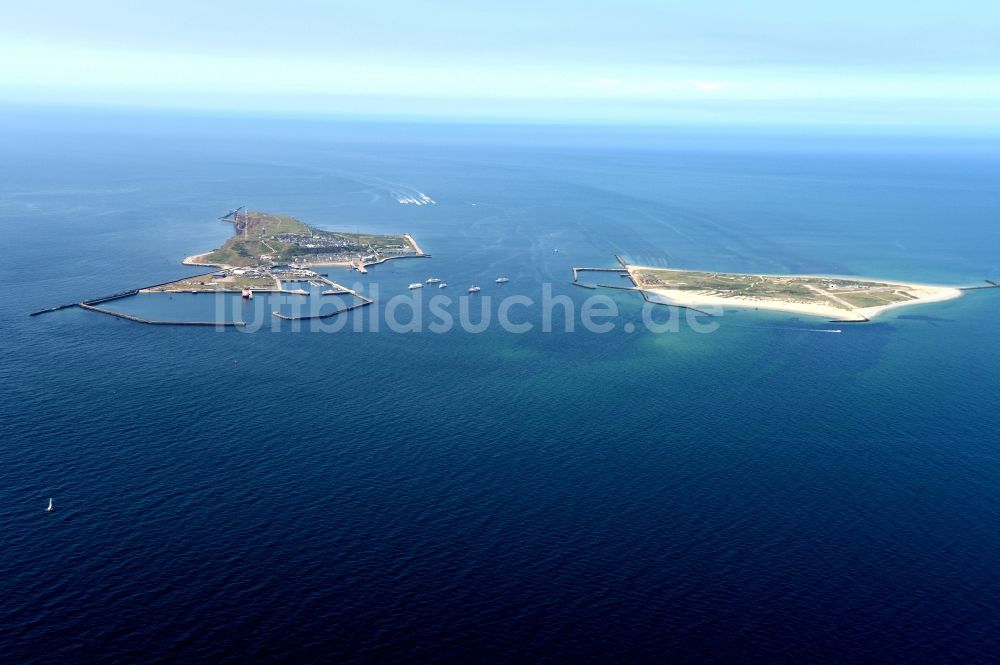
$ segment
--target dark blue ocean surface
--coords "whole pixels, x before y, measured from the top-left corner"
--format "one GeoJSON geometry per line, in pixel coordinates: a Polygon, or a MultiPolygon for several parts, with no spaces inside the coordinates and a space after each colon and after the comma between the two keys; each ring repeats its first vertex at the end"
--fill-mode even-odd
{"type": "MultiPolygon", "coordinates": [[[[1000,350],[1000,291],[974,291],[957,300],[890,312],[872,324],[834,327],[822,320],[726,311],[715,332],[649,332],[634,294],[608,291],[620,311],[608,333],[542,329],[539,307],[514,307],[511,319],[537,324],[521,335],[491,325],[483,332],[370,332],[394,296],[432,275],[446,279],[455,301],[477,282],[496,310],[502,295],[523,294],[540,302],[544,283],[579,305],[596,292],[570,287],[573,265],[612,266],[616,252],[636,261],[699,269],[847,274],[960,285],[1000,279],[1000,146],[991,142],[696,133],[349,124],[180,118],[124,119],[15,114],[5,119],[0,167],[0,334],[4,351],[0,374],[0,661],[13,663],[259,661],[972,662],[1000,655],[1000,350]],[[330,278],[379,295],[377,306],[347,316],[340,331],[276,320],[260,297],[263,328],[257,332],[143,325],[76,309],[28,318],[32,310],[197,273],[179,259],[220,244],[232,230],[213,218],[240,204],[287,213],[325,228],[412,233],[433,258],[388,262],[364,276],[331,267],[330,278]],[[396,199],[413,191],[429,194],[437,205],[400,205],[396,199]]],[[[142,296],[113,303],[120,311],[215,315],[214,296],[142,296]]],[[[428,316],[432,290],[424,288],[418,310],[428,316]]]]}

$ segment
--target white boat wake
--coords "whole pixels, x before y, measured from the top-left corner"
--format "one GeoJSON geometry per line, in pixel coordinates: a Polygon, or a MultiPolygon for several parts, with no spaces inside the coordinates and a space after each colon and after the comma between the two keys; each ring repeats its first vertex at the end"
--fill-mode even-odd
{"type": "Polygon", "coordinates": [[[405,205],[428,205],[435,204],[437,202],[423,192],[416,191],[412,194],[406,194],[395,192],[392,194],[398,203],[405,205]]]}
{"type": "Polygon", "coordinates": [[[376,197],[386,194],[400,204],[405,205],[415,205],[420,206],[437,204],[434,199],[425,193],[411,186],[387,180],[380,177],[352,174],[351,177],[354,181],[371,188],[376,197]]]}

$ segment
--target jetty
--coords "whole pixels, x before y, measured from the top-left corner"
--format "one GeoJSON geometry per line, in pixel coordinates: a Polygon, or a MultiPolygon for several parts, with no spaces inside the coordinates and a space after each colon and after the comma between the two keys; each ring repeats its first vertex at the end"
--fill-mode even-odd
{"type": "Polygon", "coordinates": [[[780,274],[732,273],[634,265],[629,264],[619,255],[614,256],[619,267],[573,267],[573,285],[584,287],[640,292],[646,302],[690,309],[703,314],[712,315],[699,308],[754,309],[788,312],[822,317],[833,323],[867,323],[885,311],[903,306],[943,301],[958,297],[965,291],[1000,288],[1000,281],[988,279],[984,283],[961,287],[932,285],[882,280],[853,276],[838,276],[799,274],[780,274]],[[590,284],[581,281],[581,276],[588,272],[617,273],[630,280],[631,286],[602,283],[590,284]]]}
{"type": "Polygon", "coordinates": [[[579,281],[581,273],[614,273],[630,279],[630,275],[621,260],[616,254],[616,258],[622,266],[621,268],[605,268],[583,267],[572,267],[573,280],[572,285],[587,289],[607,288],[627,290],[639,290],[634,288],[624,287],[620,287],[584,282],[579,281]]]}
{"type": "Polygon", "coordinates": [[[100,313],[126,320],[138,323],[153,325],[189,326],[232,327],[243,327],[246,323],[237,321],[229,322],[176,321],[152,320],[107,309],[95,306],[85,303],[79,303],[80,307],[86,310],[100,313]]]}
{"type": "Polygon", "coordinates": [[[414,254],[397,255],[391,256],[377,256],[371,260],[364,260],[360,259],[356,261],[351,261],[349,265],[350,269],[355,270],[360,273],[364,274],[368,272],[367,268],[373,266],[381,264],[391,260],[418,258],[432,258],[432,255],[421,252],[414,254]]]}
{"type": "MultiPolygon", "coordinates": [[[[362,302],[351,305],[329,312],[321,314],[314,314],[299,316],[291,316],[283,314],[276,310],[272,312],[273,316],[282,320],[295,321],[319,319],[325,319],[374,304],[374,300],[357,291],[335,283],[324,278],[327,282],[337,289],[336,294],[349,294],[362,302]]],[[[333,293],[332,289],[331,291],[323,293],[333,293]]]]}
{"type": "Polygon", "coordinates": [[[319,229],[287,215],[249,211],[245,205],[230,210],[217,219],[234,224],[235,233],[219,249],[185,258],[184,264],[211,266],[215,270],[138,288],[125,290],[99,297],[43,308],[28,314],[34,316],[76,307],[138,323],[157,325],[234,326],[246,325],[240,322],[170,321],[153,320],[109,309],[102,304],[141,294],[181,293],[186,294],[240,294],[245,298],[252,298],[254,293],[279,295],[312,296],[314,291],[298,288],[285,288],[288,282],[306,282],[322,296],[351,296],[359,301],[330,313],[297,317],[274,312],[274,317],[291,320],[329,317],[373,304],[373,300],[358,292],[336,283],[312,270],[313,266],[328,265],[348,266],[361,273],[367,273],[369,267],[393,260],[409,258],[432,258],[420,246],[412,235],[356,234],[319,229]],[[316,262],[311,264],[301,257],[312,257],[316,262]],[[277,261],[288,261],[290,256],[295,261],[287,264],[277,261]],[[248,265],[245,261],[256,261],[260,262],[248,265]]]}
{"type": "Polygon", "coordinates": [[[632,277],[623,260],[619,255],[614,256],[621,267],[616,268],[594,267],[572,267],[573,278],[572,285],[582,288],[594,290],[601,288],[636,292],[640,294],[645,300],[649,301],[645,293],[635,282],[632,277]],[[619,274],[622,278],[629,279],[633,286],[628,286],[601,284],[596,284],[580,281],[580,275],[583,273],[602,273],[619,274]]]}
{"type": "Polygon", "coordinates": [[[1000,284],[993,280],[985,279],[986,285],[978,285],[972,286],[960,287],[959,290],[964,291],[968,291],[997,288],[1000,288],[1000,284]]]}
{"type": "Polygon", "coordinates": [[[597,284],[596,286],[600,288],[605,288],[619,290],[642,292],[642,290],[635,286],[608,285],[606,284],[597,284]]]}
{"type": "Polygon", "coordinates": [[[360,302],[329,312],[321,314],[313,314],[298,316],[291,316],[283,314],[276,310],[272,312],[273,316],[282,320],[295,321],[321,319],[325,319],[352,311],[373,304],[374,300],[357,291],[334,282],[323,276],[317,278],[333,288],[321,293],[321,295],[350,295],[360,301],[360,302]]]}
{"type": "Polygon", "coordinates": [[[573,281],[578,282],[580,273],[585,272],[597,272],[620,273],[624,273],[627,275],[628,271],[622,268],[601,268],[579,267],[572,267],[573,275],[573,281]]]}
{"type": "Polygon", "coordinates": [[[93,309],[95,305],[134,296],[140,292],[200,277],[205,277],[213,273],[203,273],[139,288],[125,290],[108,295],[76,302],[68,303],[31,312],[28,316],[36,316],[47,313],[75,307],[80,307],[86,309],[85,305],[93,309]]]}
{"type": "MultiPolygon", "coordinates": [[[[169,293],[207,294],[217,295],[221,293],[242,293],[241,289],[227,289],[160,291],[155,290],[169,285],[212,275],[214,273],[203,273],[139,288],[125,290],[91,299],[54,306],[31,312],[29,317],[76,307],[86,310],[141,324],[154,325],[206,326],[227,327],[242,327],[247,325],[243,322],[169,321],[161,320],[153,320],[112,310],[98,305],[144,293],[164,294],[169,293]]],[[[300,317],[304,318],[322,318],[374,303],[374,301],[358,292],[336,283],[321,275],[311,280],[283,280],[287,281],[309,281],[318,285],[325,284],[332,287],[322,295],[351,295],[362,301],[359,305],[353,305],[333,313],[316,317],[300,317]]],[[[258,293],[297,295],[309,296],[311,292],[301,289],[286,290],[282,289],[252,289],[258,293]]],[[[281,315],[274,313],[281,318],[294,318],[281,315]]]]}
{"type": "MultiPolygon", "coordinates": [[[[185,288],[181,283],[213,276],[214,271],[185,277],[138,288],[124,290],[95,298],[50,307],[31,312],[30,317],[76,307],[86,310],[141,324],[216,327],[245,327],[245,322],[177,321],[154,320],[101,307],[106,303],[144,293],[155,294],[181,293],[190,294],[226,294],[243,293],[245,289],[235,288],[185,288]],[[163,288],[179,284],[181,288],[167,290],[163,288]]],[[[359,301],[328,313],[291,316],[274,311],[272,316],[285,320],[323,319],[342,314],[373,304],[374,300],[356,290],[335,282],[323,275],[314,274],[304,277],[276,278],[278,288],[252,288],[252,292],[265,294],[311,296],[313,292],[303,289],[283,289],[284,284],[296,282],[306,282],[315,287],[330,287],[320,292],[321,296],[351,296],[359,301]]],[[[380,257],[377,263],[396,258],[410,258],[414,255],[380,257]]],[[[430,257],[424,253],[421,257],[430,257]]]]}
{"type": "Polygon", "coordinates": [[[271,312],[273,316],[282,320],[295,321],[321,319],[325,319],[357,309],[371,305],[374,301],[367,299],[365,301],[348,306],[323,314],[319,314],[299,316],[289,316],[276,311],[271,312]]]}

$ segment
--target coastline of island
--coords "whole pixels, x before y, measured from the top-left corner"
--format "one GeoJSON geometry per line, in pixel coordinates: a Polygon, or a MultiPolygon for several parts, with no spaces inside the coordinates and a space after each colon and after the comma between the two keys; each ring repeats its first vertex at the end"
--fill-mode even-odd
{"type": "Polygon", "coordinates": [[[890,310],[913,305],[939,302],[961,297],[962,291],[955,287],[857,277],[806,274],[782,275],[699,272],[623,264],[629,277],[640,291],[664,299],[665,303],[694,308],[714,307],[779,311],[819,317],[841,322],[870,320],[890,310]],[[701,284],[691,276],[704,276],[705,283],[701,284]]]}
{"type": "Polygon", "coordinates": [[[995,282],[983,287],[958,287],[851,276],[800,274],[780,275],[699,271],[630,264],[616,255],[620,268],[573,268],[573,284],[585,288],[612,288],[639,292],[648,302],[697,310],[725,308],[777,311],[823,318],[835,322],[867,322],[887,311],[912,305],[935,303],[957,298],[970,288],[996,288],[995,282]],[[630,280],[633,286],[616,286],[583,282],[579,278],[583,272],[615,273],[630,280]]]}
{"type": "MultiPolygon", "coordinates": [[[[323,319],[373,304],[374,300],[355,290],[335,282],[310,268],[325,266],[342,266],[365,274],[368,267],[394,259],[411,258],[430,258],[409,233],[397,235],[327,231],[310,226],[293,217],[264,212],[255,212],[239,207],[218,219],[233,224],[235,232],[220,248],[183,258],[182,265],[214,268],[211,272],[181,278],[149,286],[129,289],[106,296],[55,306],[32,312],[31,316],[76,307],[140,323],[160,325],[216,325],[205,321],[163,321],[147,319],[104,308],[101,304],[141,294],[167,294],[174,293],[211,294],[240,293],[244,299],[253,299],[253,292],[309,296],[314,294],[306,289],[286,289],[285,283],[307,282],[316,287],[329,286],[317,296],[350,296],[359,302],[324,313],[315,312],[300,316],[291,316],[274,311],[273,316],[286,320],[323,319]]],[[[218,322],[220,326],[243,326],[241,322],[218,322]]]]}
{"type": "Polygon", "coordinates": [[[186,265],[227,269],[250,266],[284,264],[299,268],[318,266],[346,266],[365,273],[367,267],[398,258],[420,258],[429,257],[410,234],[393,235],[322,230],[290,216],[239,208],[218,219],[233,224],[235,233],[219,248],[184,258],[182,263],[186,265]]]}

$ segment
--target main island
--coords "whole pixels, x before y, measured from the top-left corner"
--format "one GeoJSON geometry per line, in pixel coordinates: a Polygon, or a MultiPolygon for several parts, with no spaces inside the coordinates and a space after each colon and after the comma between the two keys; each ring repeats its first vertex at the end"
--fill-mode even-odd
{"type": "Polygon", "coordinates": [[[963,289],[952,287],[842,276],[749,274],[700,271],[633,265],[616,256],[621,268],[574,268],[574,284],[588,288],[599,286],[579,281],[580,272],[606,272],[619,273],[633,282],[631,287],[613,287],[639,291],[647,301],[693,309],[708,308],[737,308],[781,311],[820,317],[837,322],[865,322],[892,308],[941,301],[959,297],[963,289]]]}
{"type": "Polygon", "coordinates": [[[230,269],[242,266],[289,264],[297,268],[308,268],[314,266],[344,265],[365,272],[368,266],[396,258],[427,257],[410,234],[382,235],[328,231],[313,227],[291,216],[240,209],[232,211],[219,219],[234,224],[235,234],[219,248],[206,253],[188,257],[182,262],[187,265],[208,266],[230,269]]]}
{"type": "Polygon", "coordinates": [[[243,298],[252,300],[255,292],[307,296],[349,296],[357,301],[353,304],[321,314],[318,310],[303,316],[291,316],[274,311],[274,317],[291,320],[326,318],[372,304],[373,300],[359,292],[336,283],[312,269],[322,266],[343,266],[365,274],[368,267],[393,259],[429,257],[409,234],[396,235],[329,231],[313,227],[291,216],[250,210],[240,207],[218,219],[233,224],[235,233],[219,248],[183,259],[185,265],[212,267],[213,271],[33,312],[32,316],[71,307],[77,307],[141,323],[167,325],[243,326],[243,322],[201,321],[163,321],[146,319],[106,308],[103,304],[140,294],[201,293],[240,293],[243,298]],[[323,290],[311,291],[293,286],[304,283],[323,290]]]}

